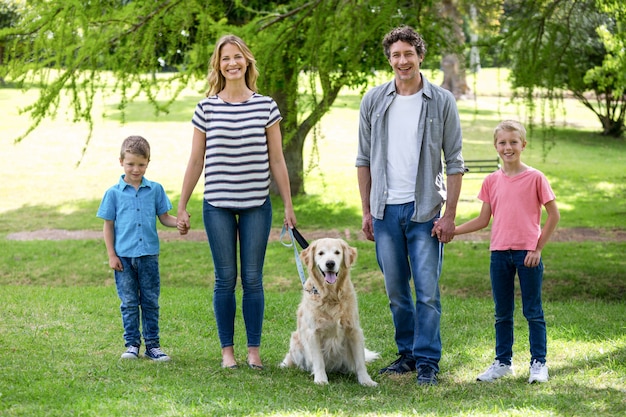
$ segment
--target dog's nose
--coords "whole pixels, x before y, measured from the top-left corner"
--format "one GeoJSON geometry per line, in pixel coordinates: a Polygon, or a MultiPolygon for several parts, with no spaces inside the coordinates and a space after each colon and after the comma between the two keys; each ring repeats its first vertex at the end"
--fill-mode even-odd
{"type": "Polygon", "coordinates": [[[331,260],[330,260],[325,263],[327,270],[334,270],[335,266],[335,261],[331,260]]]}

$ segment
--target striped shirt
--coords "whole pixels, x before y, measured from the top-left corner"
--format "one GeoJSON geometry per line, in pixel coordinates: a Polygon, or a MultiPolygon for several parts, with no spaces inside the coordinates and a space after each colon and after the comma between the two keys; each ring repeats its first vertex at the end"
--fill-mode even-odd
{"type": "Polygon", "coordinates": [[[192,119],[193,126],[206,134],[205,163],[205,180],[204,197],[207,202],[216,207],[227,208],[249,208],[261,206],[269,195],[270,175],[269,158],[266,133],[266,129],[282,119],[277,105],[271,97],[254,93],[249,100],[239,103],[227,103],[216,95],[205,98],[198,103],[192,119]]]}

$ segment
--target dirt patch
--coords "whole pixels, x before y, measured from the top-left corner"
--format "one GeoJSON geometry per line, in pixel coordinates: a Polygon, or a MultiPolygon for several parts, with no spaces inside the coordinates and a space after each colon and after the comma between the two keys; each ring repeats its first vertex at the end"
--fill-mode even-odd
{"type": "MultiPolygon", "coordinates": [[[[598,241],[626,241],[626,230],[616,229],[572,228],[564,228],[555,230],[551,240],[559,242],[598,241]]],[[[19,232],[8,234],[5,239],[18,241],[39,240],[79,240],[102,239],[102,231],[84,230],[42,229],[43,230],[19,232]]],[[[347,229],[342,231],[334,229],[328,230],[311,230],[301,229],[300,231],[309,242],[322,237],[342,238],[348,240],[366,240],[361,232],[347,229]]],[[[159,231],[159,236],[162,241],[207,241],[205,230],[191,230],[186,236],[182,236],[176,231],[159,231]]],[[[482,231],[456,237],[455,240],[466,241],[483,241],[489,239],[489,232],[482,231]]],[[[270,234],[270,241],[277,241],[280,237],[280,230],[272,230],[270,234]]]]}

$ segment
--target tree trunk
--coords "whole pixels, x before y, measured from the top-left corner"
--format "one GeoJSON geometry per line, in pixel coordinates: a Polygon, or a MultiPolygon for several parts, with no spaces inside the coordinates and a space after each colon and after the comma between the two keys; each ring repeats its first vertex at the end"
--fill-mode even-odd
{"type": "Polygon", "coordinates": [[[291,138],[291,139],[283,149],[288,170],[292,196],[295,195],[305,194],[304,183],[303,150],[305,139],[296,136],[291,138]]]}
{"type": "Polygon", "coordinates": [[[466,78],[466,73],[457,56],[453,54],[448,54],[442,58],[441,65],[444,75],[444,79],[441,86],[449,91],[453,93],[454,97],[457,99],[468,94],[470,91],[466,78]]]}

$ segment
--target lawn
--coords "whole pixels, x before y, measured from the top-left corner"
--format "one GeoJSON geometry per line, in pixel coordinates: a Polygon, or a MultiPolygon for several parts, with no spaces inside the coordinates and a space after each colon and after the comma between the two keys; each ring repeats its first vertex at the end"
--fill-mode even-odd
{"type": "MultiPolygon", "coordinates": [[[[306,235],[323,230],[345,236],[360,254],[352,271],[368,348],[379,351],[383,358],[367,366],[379,387],[360,387],[353,376],[331,375],[329,386],[314,386],[311,375],[277,367],[288,349],[290,331],[294,330],[300,287],[292,251],[276,241],[269,242],[265,272],[266,306],[262,353],[266,371],[222,370],[212,307],[212,266],[207,242],[181,238],[162,242],[161,336],[164,350],[174,358],[169,363],[129,362],[118,360],[123,348],[119,304],[102,239],[17,241],[6,239],[12,233],[45,229],[101,230],[102,222],[94,216],[103,193],[122,174],[117,158],[121,141],[130,134],[143,134],[152,144],[152,159],[146,177],[162,183],[176,206],[191,141],[190,115],[201,91],[188,90],[168,115],[155,116],[145,101],[130,105],[125,125],[120,125],[114,97],[102,97],[96,111],[109,117],[97,120],[95,132],[83,155],[87,126],[69,123],[61,113],[57,120],[47,121],[23,142],[12,144],[29,120],[17,110],[37,97],[37,92],[0,89],[0,153],[5,161],[0,170],[0,323],[0,416],[8,416],[400,416],[622,416],[626,414],[626,355],[625,298],[626,243],[610,237],[626,230],[626,141],[597,136],[597,120],[577,102],[565,100],[549,135],[538,126],[532,131],[523,160],[546,173],[554,188],[562,217],[559,229],[594,229],[602,240],[550,242],[545,249],[544,307],[548,324],[548,362],[552,379],[543,385],[528,385],[528,331],[518,306],[515,331],[515,376],[490,384],[476,383],[475,378],[493,359],[493,313],[488,274],[488,243],[480,240],[454,241],[447,246],[441,283],[443,311],[442,323],[443,355],[438,387],[417,387],[413,376],[394,378],[378,376],[376,371],[395,358],[393,328],[372,243],[359,239],[360,209],[354,164],[360,95],[346,90],[320,124],[315,140],[311,135],[305,149],[307,195],[294,199],[300,229],[306,235]]],[[[491,132],[501,118],[527,119],[524,106],[509,103],[504,72],[485,69],[476,80],[477,98],[458,101],[464,135],[464,157],[471,159],[495,156],[491,132]]],[[[465,177],[459,210],[459,222],[476,215],[480,206],[475,198],[484,175],[469,174],[465,177]]],[[[190,204],[194,229],[202,229],[200,186],[190,204]]],[[[237,317],[236,350],[240,363],[245,363],[245,343],[241,316],[237,317]]],[[[275,231],[282,222],[280,201],[275,199],[275,231]]],[[[427,76],[437,81],[437,72],[427,76]]]]}

